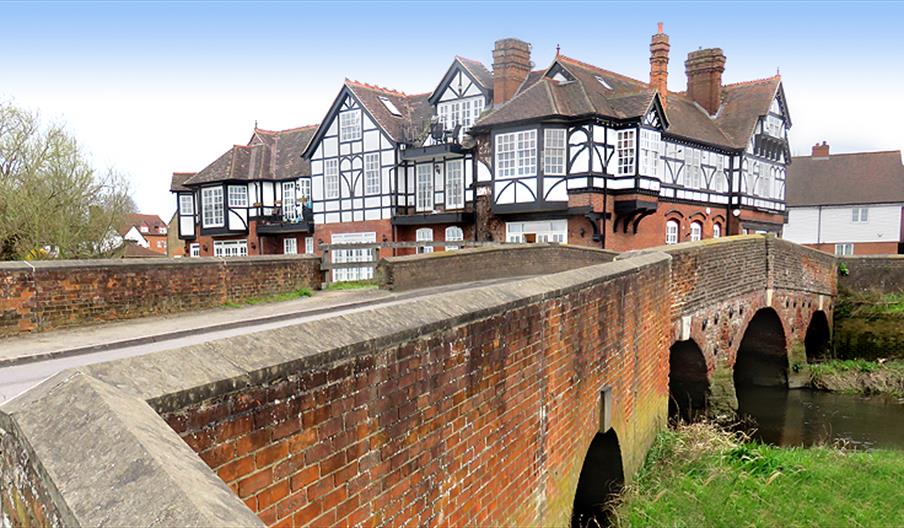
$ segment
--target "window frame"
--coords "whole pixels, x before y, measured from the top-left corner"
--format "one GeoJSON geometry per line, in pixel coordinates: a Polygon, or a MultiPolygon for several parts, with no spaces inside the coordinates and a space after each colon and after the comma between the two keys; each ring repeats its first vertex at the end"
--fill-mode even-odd
{"type": "MultiPolygon", "coordinates": [[[[433,229],[428,227],[423,228],[416,229],[416,242],[433,242],[434,240],[433,229]],[[425,238],[423,237],[429,233],[429,238],[425,238]]],[[[417,246],[416,251],[417,254],[425,254],[434,252],[434,247],[430,246],[417,246]]]]}
{"type": "Polygon", "coordinates": [[[435,202],[434,189],[435,185],[434,178],[434,167],[432,162],[415,165],[415,208],[417,212],[432,212],[435,207],[435,202]],[[427,176],[422,182],[422,169],[427,169],[424,171],[427,176]]]}
{"type": "Polygon", "coordinates": [[[567,129],[563,128],[548,128],[544,130],[543,165],[544,175],[558,176],[562,176],[566,175],[567,154],[567,129]],[[561,140],[561,145],[550,145],[550,139],[561,140]],[[550,170],[551,166],[556,168],[556,170],[550,170]]]}
{"type": "Polygon", "coordinates": [[[690,223],[690,228],[689,241],[699,241],[703,239],[703,224],[698,221],[694,221],[690,223]]]}
{"type": "Polygon", "coordinates": [[[297,238],[283,238],[283,255],[297,255],[298,251],[297,238]]]}
{"type": "Polygon", "coordinates": [[[713,223],[713,236],[712,238],[716,239],[721,238],[721,224],[717,223],[713,223]]]}
{"type": "Polygon", "coordinates": [[[305,254],[309,254],[312,255],[315,253],[314,248],[314,241],[313,237],[310,236],[305,238],[305,254]]]}
{"type": "Polygon", "coordinates": [[[284,181],[281,185],[281,191],[282,215],[285,220],[292,221],[297,218],[296,204],[297,198],[297,185],[295,181],[284,181]],[[287,189],[292,192],[287,193],[287,189]]]}
{"type": "Polygon", "coordinates": [[[665,241],[666,245],[672,245],[676,244],[680,242],[680,223],[676,220],[669,220],[666,222],[666,226],[665,241]]]}
{"type": "Polygon", "coordinates": [[[494,147],[495,168],[497,176],[505,178],[528,177],[537,176],[537,128],[496,134],[494,138],[494,147]]]}
{"type": "Polygon", "coordinates": [[[637,163],[636,156],[637,138],[636,129],[632,128],[622,129],[617,131],[617,138],[616,149],[618,161],[616,175],[619,176],[634,176],[636,173],[636,167],[637,163]]]}
{"type": "Polygon", "coordinates": [[[247,240],[229,240],[227,241],[214,241],[214,256],[223,258],[232,257],[240,257],[247,256],[248,245],[247,240]],[[233,254],[226,254],[228,253],[235,253],[233,254]]]}
{"type": "Polygon", "coordinates": [[[213,187],[203,187],[201,190],[202,220],[202,227],[208,228],[225,227],[225,210],[223,198],[223,186],[215,186],[213,187]]]}
{"type": "Polygon", "coordinates": [[[381,191],[381,161],[380,159],[381,155],[378,151],[364,154],[364,194],[368,196],[379,195],[381,191]]]}
{"type": "Polygon", "coordinates": [[[464,189],[464,160],[451,160],[446,163],[445,209],[459,209],[463,208],[465,204],[464,189]],[[452,177],[457,170],[457,178],[452,177]],[[455,201],[449,199],[454,196],[455,201]]]}
{"type": "Polygon", "coordinates": [[[858,224],[865,224],[869,223],[869,207],[852,207],[852,216],[851,223],[858,224]]]}
{"type": "Polygon", "coordinates": [[[852,256],[854,253],[854,243],[835,243],[835,256],[852,256]]]}
{"type": "Polygon", "coordinates": [[[339,113],[339,143],[361,140],[363,135],[362,128],[362,116],[360,107],[355,109],[347,110],[339,113]],[[344,122],[350,115],[352,118],[349,122],[344,122]],[[354,134],[349,135],[350,131],[354,134]]]}
{"type": "MultiPolygon", "coordinates": [[[[452,225],[454,226],[446,226],[444,233],[444,241],[449,242],[460,242],[464,240],[464,235],[462,227],[452,225]],[[450,238],[450,233],[452,235],[450,238]]],[[[460,246],[456,245],[446,245],[445,248],[447,250],[452,251],[460,249],[460,246]]]]}
{"type": "Polygon", "coordinates": [[[339,170],[339,164],[338,159],[334,158],[324,160],[324,199],[339,199],[341,195],[341,188],[339,170]]]}
{"type": "Polygon", "coordinates": [[[189,246],[189,257],[191,258],[195,258],[200,257],[200,243],[191,243],[189,246]]]}
{"type": "Polygon", "coordinates": [[[244,185],[229,185],[227,188],[227,200],[229,208],[248,208],[248,188],[244,185]]]}

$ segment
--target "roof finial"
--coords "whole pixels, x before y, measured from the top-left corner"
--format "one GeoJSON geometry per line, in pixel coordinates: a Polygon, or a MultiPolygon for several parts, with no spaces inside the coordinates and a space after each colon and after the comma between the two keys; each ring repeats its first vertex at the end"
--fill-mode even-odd
{"type": "Polygon", "coordinates": [[[776,71],[776,76],[777,78],[781,78],[780,67],[777,66],[776,71]]]}
{"type": "Polygon", "coordinates": [[[658,28],[658,34],[662,34],[663,32],[663,22],[658,22],[657,26],[658,28]]]}
{"type": "Polygon", "coordinates": [[[560,46],[557,42],[556,49],[556,57],[559,57],[560,55],[560,46]]]}
{"type": "Polygon", "coordinates": [[[255,119],[254,124],[254,128],[257,129],[258,129],[258,121],[259,120],[255,119]]]}

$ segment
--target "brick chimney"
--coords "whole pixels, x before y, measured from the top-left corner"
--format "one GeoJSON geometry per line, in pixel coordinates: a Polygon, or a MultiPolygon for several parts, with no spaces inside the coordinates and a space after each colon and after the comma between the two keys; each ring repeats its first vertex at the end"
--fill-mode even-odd
{"type": "Polygon", "coordinates": [[[823,140],[822,144],[816,143],[812,148],[812,157],[816,159],[825,159],[829,158],[830,146],[823,140]]]}
{"type": "Polygon", "coordinates": [[[515,38],[507,38],[496,41],[493,53],[493,78],[494,104],[499,105],[511,99],[518,88],[527,77],[531,70],[532,64],[530,58],[530,44],[515,38]]]}
{"type": "Polygon", "coordinates": [[[725,67],[726,58],[721,49],[717,48],[710,48],[690,52],[685,63],[687,79],[687,95],[705,109],[711,116],[717,113],[721,103],[721,77],[725,67]]]}
{"type": "Polygon", "coordinates": [[[670,44],[668,35],[664,34],[663,29],[663,22],[658,22],[658,32],[652,36],[650,46],[650,78],[649,85],[658,91],[664,109],[667,105],[667,92],[668,68],[670,44]]]}

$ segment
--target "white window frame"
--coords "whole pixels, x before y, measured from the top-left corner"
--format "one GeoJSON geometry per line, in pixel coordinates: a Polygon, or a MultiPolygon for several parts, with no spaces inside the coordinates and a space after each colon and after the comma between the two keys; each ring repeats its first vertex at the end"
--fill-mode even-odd
{"type": "Polygon", "coordinates": [[[297,238],[283,238],[283,254],[288,255],[295,255],[298,253],[297,248],[297,238]]]}
{"type": "Polygon", "coordinates": [[[539,243],[553,243],[568,244],[568,224],[566,219],[559,219],[555,220],[532,221],[520,222],[506,222],[506,241],[514,243],[525,243],[525,234],[530,234],[534,235],[535,241],[539,243]]]}
{"type": "MultiPolygon", "coordinates": [[[[463,241],[464,234],[462,229],[458,226],[448,226],[445,230],[444,236],[444,240],[448,242],[452,242],[463,241]]],[[[445,248],[447,250],[452,251],[460,249],[460,246],[456,245],[446,245],[445,248]]]]}
{"type": "Polygon", "coordinates": [[[247,256],[247,240],[233,240],[231,241],[214,241],[214,257],[236,257],[247,256]]]}
{"type": "Polygon", "coordinates": [[[227,190],[228,192],[228,204],[230,208],[248,208],[248,188],[244,185],[229,185],[227,190]]]}
{"type": "Polygon", "coordinates": [[[852,210],[852,218],[851,222],[858,224],[864,224],[869,222],[869,207],[853,207],[852,210]]]}
{"type": "Polygon", "coordinates": [[[854,254],[854,243],[835,243],[835,256],[850,256],[854,254]]]}
{"type": "Polygon", "coordinates": [[[434,169],[432,163],[416,164],[416,178],[415,182],[416,194],[416,212],[432,212],[434,209],[434,169]]]}
{"type": "Polygon", "coordinates": [[[297,197],[302,197],[306,203],[311,199],[312,193],[312,183],[310,178],[300,178],[298,181],[298,188],[297,197]]]}
{"type": "Polygon", "coordinates": [[[346,111],[339,113],[340,142],[346,142],[360,140],[362,136],[361,113],[360,108],[346,111]]]}
{"type": "Polygon", "coordinates": [[[305,253],[308,254],[313,254],[315,253],[314,248],[314,241],[313,237],[309,237],[311,236],[305,238],[305,253]]]}
{"type": "Polygon", "coordinates": [[[713,239],[717,239],[721,237],[721,224],[715,223],[713,225],[713,239]]]}
{"type": "Polygon", "coordinates": [[[700,149],[692,148],[687,148],[685,151],[685,187],[693,189],[700,189],[702,186],[702,169],[701,160],[702,154],[700,149]]]}
{"type": "Polygon", "coordinates": [[[680,226],[677,220],[668,220],[666,223],[665,244],[670,245],[677,244],[679,241],[679,236],[680,226]]]}
{"type": "Polygon", "coordinates": [[[365,195],[375,195],[380,194],[380,153],[368,153],[364,155],[364,187],[365,195]]]}
{"type": "Polygon", "coordinates": [[[223,198],[223,189],[220,185],[215,187],[210,187],[202,188],[201,192],[202,200],[202,223],[203,227],[220,227],[224,226],[225,220],[225,216],[223,198]]]}
{"type": "Polygon", "coordinates": [[[567,131],[563,128],[549,128],[544,130],[544,175],[566,175],[566,141],[567,131]]]}
{"type": "Polygon", "coordinates": [[[189,247],[189,257],[200,257],[200,244],[198,243],[191,243],[189,247]]]}
{"type": "Polygon", "coordinates": [[[325,199],[338,199],[340,196],[340,181],[338,160],[334,158],[325,160],[324,165],[324,195],[325,199]]]}
{"type": "Polygon", "coordinates": [[[515,177],[536,176],[537,170],[537,145],[536,141],[537,129],[527,130],[496,135],[496,169],[498,177],[515,177]]]}
{"type": "Polygon", "coordinates": [[[622,176],[635,175],[636,158],[635,160],[636,152],[636,129],[617,130],[617,146],[618,160],[617,175],[622,176]]]}
{"type": "Polygon", "coordinates": [[[702,240],[703,236],[703,225],[699,222],[695,221],[690,224],[690,241],[698,241],[702,240]]]}
{"type": "Polygon", "coordinates": [[[446,163],[445,209],[460,209],[464,207],[464,164],[463,160],[451,160],[446,163]]]}
{"type": "MultiPolygon", "coordinates": [[[[416,241],[420,242],[433,241],[433,228],[420,228],[416,230],[416,241]]],[[[416,250],[417,253],[420,254],[432,253],[435,249],[431,246],[418,246],[416,250]]]]}
{"type": "Polygon", "coordinates": [[[661,135],[658,131],[646,129],[641,129],[640,138],[640,161],[641,165],[640,170],[641,175],[652,177],[659,179],[661,162],[660,153],[662,149],[661,135]]]}
{"type": "Polygon", "coordinates": [[[282,182],[281,191],[281,198],[283,218],[287,221],[294,221],[297,217],[296,205],[297,195],[297,187],[295,181],[282,182]]]}

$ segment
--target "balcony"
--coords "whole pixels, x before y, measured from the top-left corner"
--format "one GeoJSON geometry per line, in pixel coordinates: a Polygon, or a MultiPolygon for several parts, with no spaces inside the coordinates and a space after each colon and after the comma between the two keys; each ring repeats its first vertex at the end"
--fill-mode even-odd
{"type": "Polygon", "coordinates": [[[314,228],[313,221],[313,211],[307,204],[299,209],[293,208],[283,211],[281,206],[274,209],[274,213],[269,215],[258,217],[257,232],[261,234],[307,233],[313,233],[314,228]]]}
{"type": "Polygon", "coordinates": [[[760,155],[772,159],[779,159],[779,154],[784,154],[786,160],[790,160],[791,155],[788,142],[781,138],[768,135],[763,133],[755,134],[754,141],[754,151],[760,155]]]}

